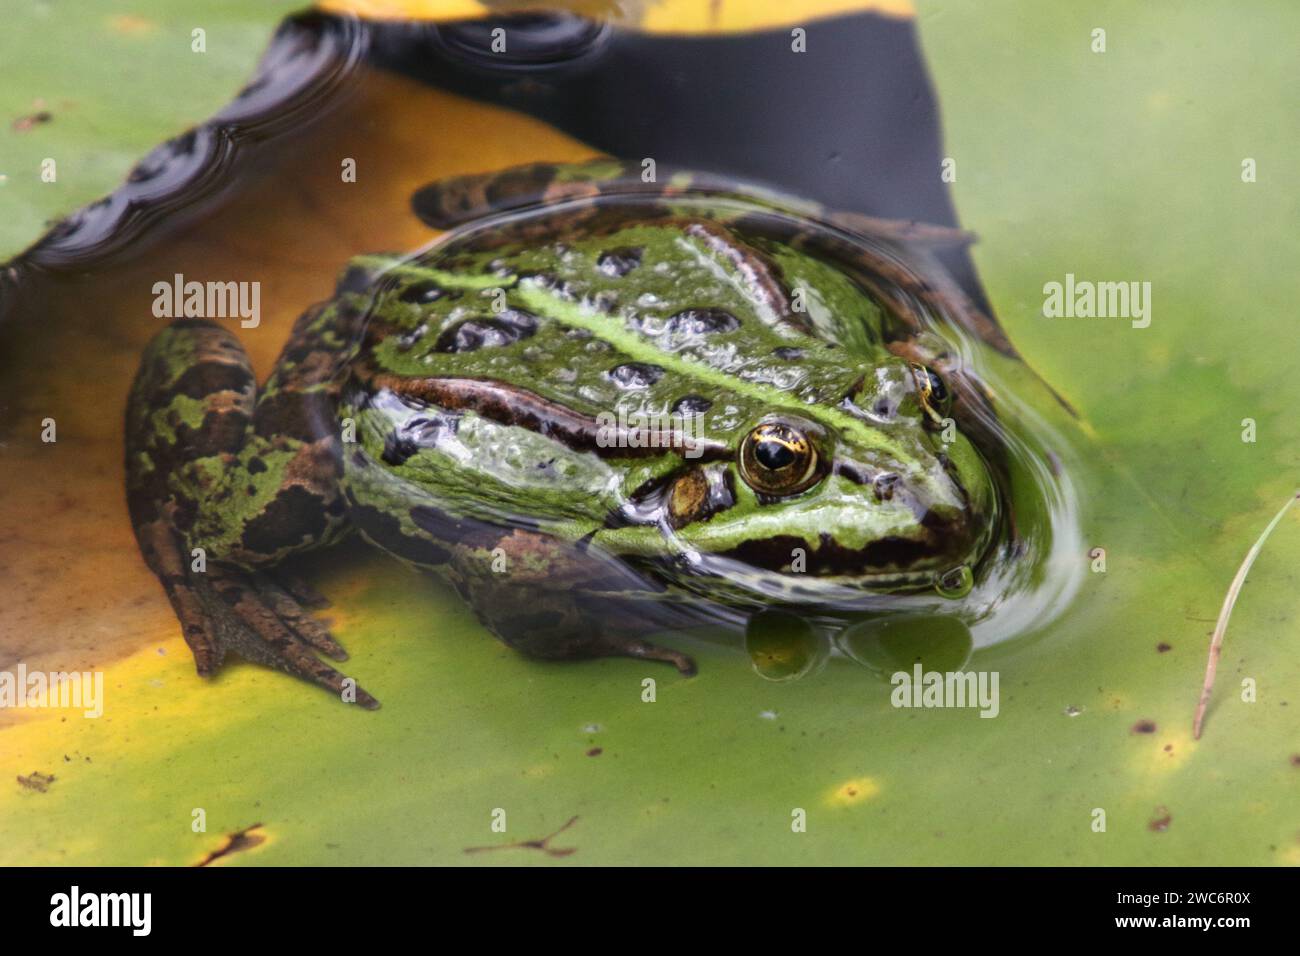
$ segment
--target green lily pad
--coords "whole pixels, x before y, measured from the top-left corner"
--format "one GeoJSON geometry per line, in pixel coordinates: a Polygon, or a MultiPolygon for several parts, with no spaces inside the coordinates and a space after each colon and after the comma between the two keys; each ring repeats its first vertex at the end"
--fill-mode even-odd
{"type": "MultiPolygon", "coordinates": [[[[711,634],[679,638],[701,664],[696,678],[628,659],[557,665],[525,661],[489,638],[455,596],[381,557],[317,556],[306,572],[335,603],[334,628],[353,654],[348,670],[385,704],[377,713],[354,710],[275,672],[234,665],[209,684],[198,680],[152,581],[138,575],[140,650],[106,667],[109,706],[100,720],[62,720],[58,711],[33,711],[0,732],[0,863],[198,863],[218,852],[222,864],[434,863],[495,864],[1300,864],[1300,586],[1300,509],[1291,509],[1256,563],[1233,616],[1203,739],[1190,736],[1209,640],[1223,596],[1249,546],[1300,481],[1300,382],[1295,378],[1292,294],[1300,195],[1288,166],[1298,147],[1288,43],[1300,24],[1294,4],[1075,7],[922,1],[918,25],[940,98],[962,223],[981,235],[974,257],[998,315],[1029,363],[1079,410],[1069,467],[1084,499],[1084,587],[1060,616],[1026,638],[970,651],[965,634],[939,635],[920,657],[999,678],[998,713],[896,706],[884,672],[908,662],[895,633],[860,634],[850,653],[822,660],[805,635],[773,629],[743,644],[711,634]],[[1044,317],[1044,286],[1070,274],[1082,280],[1151,282],[1151,320],[1044,317]],[[38,772],[55,778],[41,789],[7,781],[38,772]],[[1256,160],[1257,181],[1241,180],[1246,158],[1256,160]],[[1093,52],[1094,29],[1105,29],[1106,52],[1093,52]]],[[[138,343],[106,342],[127,357],[138,343]]]]}

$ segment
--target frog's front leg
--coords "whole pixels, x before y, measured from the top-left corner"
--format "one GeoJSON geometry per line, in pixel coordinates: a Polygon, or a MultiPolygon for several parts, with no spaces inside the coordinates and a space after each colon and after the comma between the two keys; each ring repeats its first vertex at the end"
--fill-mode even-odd
{"type": "Polygon", "coordinates": [[[494,539],[462,542],[445,572],[487,628],[510,647],[530,657],[557,661],[619,655],[669,663],[687,677],[696,673],[696,664],[689,655],[645,640],[646,633],[699,623],[673,606],[656,600],[646,579],[615,558],[598,550],[566,543],[541,533],[515,528],[494,539]]]}
{"type": "MultiPolygon", "coordinates": [[[[275,580],[270,571],[285,555],[331,541],[345,530],[345,511],[338,488],[338,442],[331,423],[336,388],[327,351],[314,346],[320,332],[317,312],[301,318],[260,398],[247,356],[235,336],[214,323],[185,319],[166,328],[148,345],[130,395],[126,421],[128,506],[142,554],[163,585],[179,619],[201,676],[214,673],[229,652],[308,680],[346,697],[351,688],[345,676],[319,659],[316,650],[340,662],[347,655],[322,624],[308,615],[302,590],[275,580]]],[[[355,687],[355,702],[373,708],[378,701],[355,687]]]]}

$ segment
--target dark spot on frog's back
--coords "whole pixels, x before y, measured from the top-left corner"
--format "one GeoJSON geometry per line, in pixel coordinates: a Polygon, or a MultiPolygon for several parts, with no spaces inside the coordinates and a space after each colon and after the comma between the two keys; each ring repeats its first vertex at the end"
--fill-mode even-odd
{"type": "Polygon", "coordinates": [[[576,298],[572,284],[551,273],[536,271],[525,271],[519,273],[520,280],[528,280],[563,299],[571,301],[576,298]]]}
{"type": "Polygon", "coordinates": [[[172,388],[173,393],[196,399],[200,399],[217,392],[226,391],[242,392],[252,387],[254,379],[246,365],[217,361],[201,361],[187,368],[176,381],[172,388]]]}
{"type": "Polygon", "coordinates": [[[672,414],[684,417],[702,414],[712,407],[712,401],[704,397],[692,394],[684,396],[677,401],[671,408],[672,414]]]}
{"type": "MultiPolygon", "coordinates": [[[[204,456],[237,452],[243,443],[249,419],[244,412],[235,408],[206,412],[199,427],[193,428],[183,422],[175,422],[177,445],[188,449],[197,455],[204,456]]],[[[174,413],[169,413],[169,421],[174,417],[174,413]]]]}
{"type": "Polygon", "coordinates": [[[733,331],[741,324],[738,318],[725,310],[713,308],[696,308],[681,311],[671,316],[666,323],[666,331],[672,334],[693,335],[715,334],[733,331]]]}
{"type": "Polygon", "coordinates": [[[261,513],[245,524],[241,539],[245,548],[255,553],[270,554],[281,548],[307,540],[317,539],[325,533],[327,520],[324,503],[319,496],[300,486],[290,486],[280,491],[261,513]]]}
{"type": "Polygon", "coordinates": [[[648,388],[660,380],[664,374],[664,369],[659,366],[646,363],[633,362],[619,365],[609,370],[607,374],[610,379],[621,388],[630,390],[648,388]]]}
{"type": "Polygon", "coordinates": [[[435,345],[435,351],[447,353],[465,353],[488,347],[501,347],[510,345],[535,334],[538,324],[536,316],[522,310],[507,310],[490,318],[478,318],[464,320],[444,330],[439,336],[435,345]]]}
{"type": "Polygon", "coordinates": [[[601,253],[597,260],[597,267],[599,271],[608,276],[617,278],[625,275],[640,265],[643,254],[642,248],[624,247],[601,253]]]}
{"type": "Polygon", "coordinates": [[[396,337],[396,346],[399,351],[407,352],[420,342],[428,332],[428,324],[423,322],[414,328],[402,333],[396,337]]]}
{"type": "Polygon", "coordinates": [[[423,304],[431,303],[442,298],[447,294],[446,290],[431,280],[422,280],[411,283],[398,296],[399,300],[406,303],[423,304]]]}

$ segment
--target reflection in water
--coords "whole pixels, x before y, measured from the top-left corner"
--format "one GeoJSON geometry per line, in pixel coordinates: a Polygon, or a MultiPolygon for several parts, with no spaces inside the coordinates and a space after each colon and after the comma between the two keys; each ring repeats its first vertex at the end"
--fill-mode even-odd
{"type": "Polygon", "coordinates": [[[745,632],[745,648],[756,673],[767,680],[780,682],[800,678],[814,672],[827,658],[828,643],[806,619],[794,614],[774,610],[761,612],[751,617],[745,632]]]}
{"type": "Polygon", "coordinates": [[[965,668],[971,657],[973,646],[970,630],[961,620],[950,616],[919,616],[893,615],[852,625],[839,635],[836,642],[841,651],[885,679],[900,671],[911,672],[916,664],[920,664],[924,672],[956,672],[965,668]]]}

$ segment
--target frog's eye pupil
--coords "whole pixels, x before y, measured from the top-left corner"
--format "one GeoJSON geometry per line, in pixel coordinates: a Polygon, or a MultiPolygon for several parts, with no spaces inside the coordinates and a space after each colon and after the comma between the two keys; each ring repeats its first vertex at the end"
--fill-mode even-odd
{"type": "Polygon", "coordinates": [[[931,398],[940,403],[946,402],[948,395],[947,387],[941,378],[932,370],[927,368],[926,373],[929,379],[931,398]]]}
{"type": "Polygon", "coordinates": [[[788,466],[795,460],[797,454],[786,444],[779,441],[767,439],[755,442],[754,456],[756,460],[767,469],[775,471],[788,466]]]}

